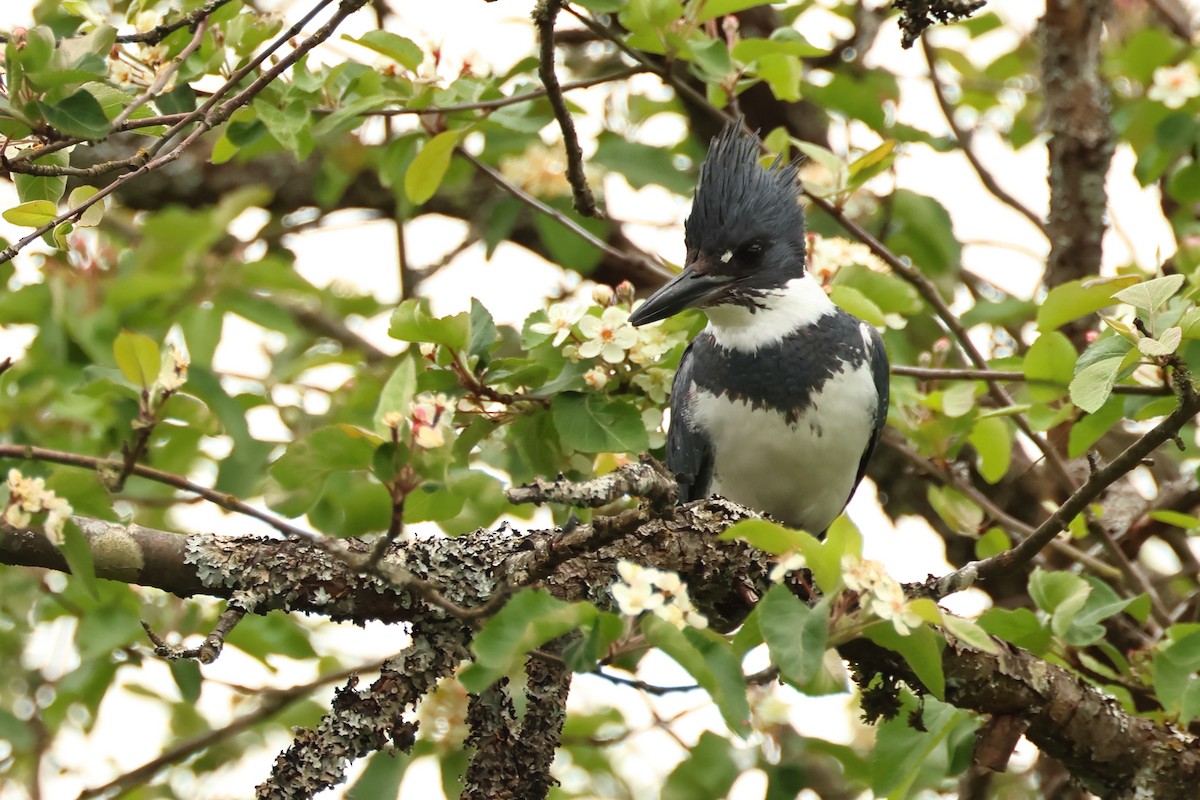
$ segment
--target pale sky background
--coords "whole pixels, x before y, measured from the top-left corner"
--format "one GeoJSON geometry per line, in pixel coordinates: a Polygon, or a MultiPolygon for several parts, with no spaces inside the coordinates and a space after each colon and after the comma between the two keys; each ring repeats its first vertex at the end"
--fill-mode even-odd
{"type": "MultiPolygon", "coordinates": [[[[902,148],[896,161],[895,184],[937,197],[950,212],[964,249],[964,265],[1026,298],[1038,285],[1047,245],[1029,223],[985,192],[963,157],[916,146],[902,148]],[[998,239],[1016,243],[1020,250],[988,244],[998,239]]],[[[390,29],[421,44],[442,46],[441,75],[454,76],[464,59],[502,69],[533,52],[534,37],[528,19],[530,2],[445,0],[437,3],[395,3],[403,18],[390,29]]],[[[112,691],[91,734],[66,735],[54,754],[69,773],[46,776],[48,796],[69,797],[159,755],[167,736],[166,719],[157,703],[129,691],[112,691]]],[[[516,246],[501,246],[490,264],[477,244],[424,284],[439,314],[463,310],[477,296],[501,322],[517,323],[543,303],[544,293],[564,280],[561,271],[516,246]]],[[[388,304],[398,300],[395,235],[390,222],[364,222],[354,213],[343,213],[293,242],[301,273],[320,286],[339,279],[369,290],[388,304]]],[[[1157,190],[1141,188],[1132,175],[1133,155],[1121,149],[1108,179],[1113,229],[1104,242],[1107,269],[1132,261],[1149,271],[1175,249],[1172,233],[1159,212],[1157,190]],[[1137,232],[1134,250],[1122,232],[1137,232]]],[[[880,512],[870,483],[863,483],[849,511],[866,535],[866,557],[880,559],[899,580],[916,580],[948,569],[940,539],[920,520],[905,520],[894,530],[880,512]]],[[[603,186],[606,203],[619,217],[646,223],[630,231],[642,246],[677,264],[682,258],[682,222],[689,202],[658,189],[632,190],[620,177],[610,176],[603,186]]],[[[231,692],[218,682],[255,686],[286,686],[311,680],[311,666],[273,658],[274,672],[229,648],[216,663],[203,669],[209,679],[197,707],[216,726],[236,717],[231,692]]],[[[648,699],[587,677],[577,680],[571,703],[576,709],[616,700],[636,728],[649,728],[652,708],[665,717],[698,706],[676,728],[685,739],[694,740],[704,728],[723,729],[717,713],[691,694],[648,699]]],[[[900,49],[894,16],[880,33],[870,61],[887,64],[902,80],[898,120],[942,134],[946,129],[929,85],[920,49],[900,49]]],[[[1046,206],[1045,150],[1038,142],[1013,155],[994,134],[981,127],[974,146],[1007,190],[1038,212],[1046,206]]],[[[406,640],[401,628],[370,624],[366,629],[315,622],[314,645],[320,653],[339,653],[349,663],[367,663],[397,652],[406,640]]],[[[867,733],[853,720],[851,695],[795,702],[789,718],[801,732],[846,743],[867,733]]],[[[622,759],[650,796],[683,753],[667,735],[652,730],[621,751],[622,759]]],[[[199,798],[246,796],[290,738],[282,733],[240,768],[226,771],[185,791],[199,798]]],[[[1030,31],[1045,5],[1033,0],[989,4],[1009,24],[973,44],[968,56],[982,62],[1030,31]]],[[[464,225],[452,220],[426,219],[407,226],[409,257],[415,266],[435,262],[463,238],[464,225]]],[[[250,375],[266,372],[267,358],[245,343],[261,339],[260,330],[232,319],[226,326],[226,340],[237,344],[218,351],[219,368],[250,375]]],[[[71,621],[42,630],[30,657],[49,674],[70,670],[73,662],[71,621]]],[[[188,527],[236,534],[257,530],[251,521],[200,505],[189,512],[188,527]]],[[[124,684],[151,687],[170,696],[176,691],[165,664],[149,658],[142,669],[122,671],[124,684]]],[[[440,797],[435,764],[426,759],[410,768],[402,797],[440,797]]],[[[807,12],[802,30],[814,44],[824,45],[845,32],[844,23],[819,10],[807,12]]],[[[666,686],[690,680],[665,658],[647,659],[647,678],[666,686]]],[[[27,23],[30,0],[6,0],[0,7],[0,30],[27,23]]],[[[879,143],[874,133],[853,124],[837,144],[866,150],[879,143]]],[[[762,774],[747,773],[731,797],[761,798],[766,784],[762,774]]],[[[257,436],[274,439],[283,429],[267,409],[253,419],[257,436]]],[[[386,336],[386,317],[360,326],[360,331],[384,348],[397,349],[386,336]]],[[[0,331],[0,356],[20,354],[27,334],[0,331]]],[[[979,613],[981,594],[963,593],[946,604],[960,613],[979,613]]],[[[675,140],[678,130],[647,124],[638,134],[648,142],[675,140]]],[[[360,11],[340,31],[355,36],[372,27],[372,14],[360,11]]],[[[337,39],[317,50],[330,60],[357,50],[353,44],[337,39]]],[[[36,259],[26,253],[17,258],[20,279],[39,281],[36,259]]],[[[934,32],[937,44],[954,47],[966,40],[964,32],[950,28],[934,32]]],[[[602,91],[572,92],[571,100],[598,109],[602,91]]],[[[596,132],[599,114],[578,119],[584,139],[596,132]]],[[[0,209],[17,203],[10,184],[0,183],[0,209]]],[[[238,222],[240,231],[255,231],[262,218],[251,212],[238,222]]],[[[346,375],[333,369],[323,376],[334,389],[346,375]]],[[[0,800],[23,797],[15,788],[0,786],[0,800]]],[[[0,220],[0,234],[15,239],[19,232],[0,220]]],[[[307,9],[307,2],[282,3],[288,9],[307,9]]],[[[791,702],[797,694],[783,687],[778,694],[791,702]]],[[[321,797],[342,796],[339,788],[321,797]]]]}

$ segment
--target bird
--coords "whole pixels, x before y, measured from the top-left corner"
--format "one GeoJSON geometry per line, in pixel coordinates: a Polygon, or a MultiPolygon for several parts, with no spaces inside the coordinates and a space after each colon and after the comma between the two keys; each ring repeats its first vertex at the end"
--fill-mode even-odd
{"type": "Polygon", "coordinates": [[[629,320],[635,327],[662,320],[688,308],[701,308],[709,323],[687,346],[673,381],[665,461],[678,482],[680,503],[716,495],[760,512],[789,527],[822,536],[847,505],[882,434],[889,405],[888,358],[880,332],[837,306],[807,269],[805,218],[800,204],[797,165],[778,158],[765,166],[760,160],[761,140],[733,121],[712,140],[684,226],[686,256],[683,270],[634,309],[629,320]]]}

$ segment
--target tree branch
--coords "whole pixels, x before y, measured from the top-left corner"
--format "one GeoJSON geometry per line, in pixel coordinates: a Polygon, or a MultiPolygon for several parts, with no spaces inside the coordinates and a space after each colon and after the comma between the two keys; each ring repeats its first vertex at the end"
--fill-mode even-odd
{"type": "Polygon", "coordinates": [[[983,185],[991,194],[1026,218],[1045,236],[1045,223],[1041,218],[1002,187],[982,163],[972,147],[973,134],[960,126],[955,118],[954,109],[950,104],[943,85],[937,74],[937,54],[927,37],[921,37],[921,44],[928,68],[930,81],[940,108],[961,150],[983,185]]]}
{"type": "Polygon", "coordinates": [[[1165,442],[1175,438],[1179,430],[1200,412],[1200,396],[1193,394],[1182,400],[1178,408],[1109,463],[1091,474],[1088,480],[1080,487],[1024,541],[1012,549],[983,560],[971,563],[956,571],[931,582],[930,588],[938,598],[970,586],[977,580],[988,580],[1026,564],[1112,483],[1131,470],[1140,465],[1147,456],[1165,442]]]}
{"type": "Polygon", "coordinates": [[[560,0],[539,0],[532,15],[539,37],[539,75],[562,133],[567,164],[566,172],[568,181],[572,189],[574,209],[581,214],[590,217],[604,216],[598,210],[584,171],[583,156],[573,121],[565,102],[555,69],[555,24],[561,5],[560,0]]]}

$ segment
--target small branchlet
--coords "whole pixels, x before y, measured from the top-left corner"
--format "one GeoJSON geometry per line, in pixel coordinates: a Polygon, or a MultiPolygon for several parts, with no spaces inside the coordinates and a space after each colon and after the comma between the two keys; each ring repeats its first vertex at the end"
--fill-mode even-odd
{"type": "Polygon", "coordinates": [[[899,24],[902,34],[901,44],[905,49],[910,48],[921,36],[928,27],[938,23],[942,24],[968,17],[985,5],[987,0],[893,0],[892,7],[902,11],[899,24]]]}
{"type": "Polygon", "coordinates": [[[143,620],[142,626],[154,646],[154,651],[157,656],[169,661],[188,660],[196,660],[203,664],[211,664],[218,658],[223,649],[226,637],[258,602],[247,593],[238,593],[230,601],[211,632],[205,638],[202,644],[195,648],[182,648],[169,645],[143,620]]]}
{"type": "Polygon", "coordinates": [[[639,462],[625,465],[606,475],[588,481],[572,482],[560,476],[554,481],[546,481],[540,478],[524,486],[511,488],[506,491],[507,499],[514,504],[531,503],[535,504],[556,503],[578,508],[598,508],[613,502],[623,496],[646,498],[655,507],[668,507],[674,504],[677,494],[677,485],[673,477],[658,461],[645,455],[639,462]]]}

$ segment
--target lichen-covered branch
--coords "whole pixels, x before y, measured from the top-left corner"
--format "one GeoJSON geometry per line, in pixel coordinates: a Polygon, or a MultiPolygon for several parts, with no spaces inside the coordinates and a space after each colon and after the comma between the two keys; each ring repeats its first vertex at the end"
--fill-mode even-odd
{"type": "Polygon", "coordinates": [[[316,728],[300,731],[289,748],[276,758],[270,777],[256,788],[258,800],[288,800],[313,797],[320,791],[343,782],[347,768],[355,759],[390,747],[407,752],[415,741],[417,725],[403,718],[405,710],[413,710],[422,697],[435,687],[439,679],[451,673],[468,653],[469,631],[455,620],[424,620],[413,628],[411,645],[402,653],[384,664],[380,677],[364,690],[357,690],[358,678],[353,678],[336,693],[330,710],[316,728]]]}
{"type": "Polygon", "coordinates": [[[633,497],[673,503],[677,490],[675,480],[662,465],[653,459],[648,458],[634,464],[627,464],[609,474],[587,481],[577,482],[559,478],[553,481],[537,478],[531,483],[508,489],[506,494],[510,502],[516,504],[531,503],[535,504],[556,503],[579,508],[599,508],[627,495],[633,497]]]}
{"type": "MultiPolygon", "coordinates": [[[[1011,716],[1029,725],[1023,734],[1045,753],[1062,762],[1085,788],[1109,800],[1152,798],[1159,800],[1189,800],[1196,796],[1196,783],[1200,778],[1200,741],[1163,724],[1125,712],[1120,704],[1062,668],[1000,641],[998,654],[985,653],[951,641],[943,653],[947,702],[980,713],[1011,716]]],[[[857,640],[839,649],[863,673],[899,676],[912,685],[920,686],[902,658],[865,640],[857,640]]]]}

